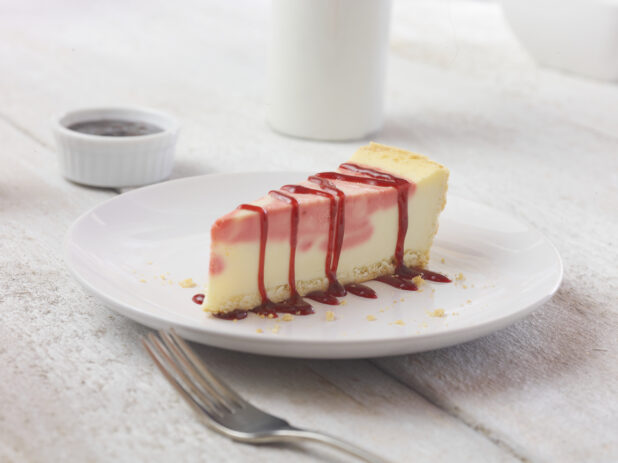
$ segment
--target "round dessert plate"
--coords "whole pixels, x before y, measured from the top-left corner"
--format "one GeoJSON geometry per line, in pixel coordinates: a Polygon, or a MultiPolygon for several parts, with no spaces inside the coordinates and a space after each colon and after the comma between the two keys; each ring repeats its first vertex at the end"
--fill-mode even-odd
{"type": "Polygon", "coordinates": [[[79,282],[112,310],[152,328],[175,328],[180,335],[190,340],[227,349],[276,356],[320,358],[362,358],[419,352],[449,346],[477,338],[504,327],[523,317],[550,298],[560,285],[563,271],[560,257],[554,246],[537,231],[505,214],[478,203],[449,195],[447,206],[440,218],[440,229],[434,243],[428,268],[452,277],[453,283],[426,283],[416,292],[403,291],[375,281],[366,283],[378,293],[378,299],[365,299],[349,294],[339,306],[329,306],[311,301],[316,313],[308,316],[295,316],[291,321],[261,318],[251,312],[246,319],[235,322],[217,319],[203,312],[192,299],[208,281],[210,227],[217,218],[244,202],[259,197],[274,187],[305,179],[308,173],[278,172],[207,175],[171,181],[131,191],[99,205],[79,218],[69,230],[65,244],[65,255],[69,267],[79,282]],[[196,283],[196,287],[182,287],[180,283],[190,278],[196,283]],[[334,312],[335,320],[327,320],[327,311],[334,312]]]}

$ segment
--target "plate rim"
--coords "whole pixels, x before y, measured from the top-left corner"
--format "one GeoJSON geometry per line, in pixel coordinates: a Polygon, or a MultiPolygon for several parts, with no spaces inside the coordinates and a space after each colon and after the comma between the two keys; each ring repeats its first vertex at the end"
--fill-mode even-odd
{"type": "Polygon", "coordinates": [[[169,315],[162,313],[153,314],[140,308],[117,299],[99,290],[78,271],[79,265],[72,261],[71,255],[72,237],[76,228],[88,217],[100,208],[135,194],[141,194],[146,190],[161,188],[171,183],[179,183],[213,177],[270,175],[275,174],[306,175],[307,171],[286,171],[251,171],[205,174],[169,180],[134,189],[107,199],[95,205],[79,215],[67,229],[62,246],[64,262],[72,275],[84,289],[97,298],[109,309],[138,323],[154,329],[173,326],[182,335],[192,341],[221,348],[254,354],[298,358],[367,358],[421,352],[447,347],[479,338],[510,325],[526,316],[553,297],[561,285],[564,274],[564,265],[558,249],[542,232],[516,217],[479,201],[468,199],[451,193],[449,196],[501,213],[536,233],[550,247],[558,265],[558,274],[551,289],[541,298],[521,309],[503,316],[494,317],[476,324],[452,328],[444,333],[429,332],[411,335],[399,335],[359,340],[348,339],[340,337],[318,342],[320,349],[324,354],[330,348],[345,348],[353,350],[355,346],[362,346],[369,349],[377,344],[383,348],[374,354],[312,355],[287,354],[285,350],[277,354],[249,351],[224,344],[228,342],[248,342],[261,344],[265,346],[280,347],[292,343],[298,347],[309,346],[316,347],[316,341],[308,339],[293,340],[282,337],[265,337],[261,334],[249,332],[226,332],[173,319],[169,315]],[[413,347],[388,349],[389,344],[400,345],[411,339],[418,341],[435,340],[436,347],[418,348],[413,347]]]}

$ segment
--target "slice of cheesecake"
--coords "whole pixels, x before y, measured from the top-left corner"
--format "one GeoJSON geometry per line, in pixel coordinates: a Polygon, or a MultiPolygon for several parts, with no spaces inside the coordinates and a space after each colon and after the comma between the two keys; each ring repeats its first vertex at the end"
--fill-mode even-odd
{"type": "Polygon", "coordinates": [[[358,151],[335,171],[320,173],[297,185],[286,185],[253,202],[241,206],[217,220],[211,229],[211,247],[208,290],[203,305],[204,310],[217,314],[260,308],[275,311],[273,304],[282,302],[299,312],[302,305],[301,295],[332,303],[334,297],[345,295],[345,285],[383,277],[381,281],[406,289],[406,282],[420,271],[411,271],[408,267],[424,267],[428,262],[430,248],[438,228],[438,217],[445,205],[449,170],[424,156],[392,147],[371,143],[358,151]]]}

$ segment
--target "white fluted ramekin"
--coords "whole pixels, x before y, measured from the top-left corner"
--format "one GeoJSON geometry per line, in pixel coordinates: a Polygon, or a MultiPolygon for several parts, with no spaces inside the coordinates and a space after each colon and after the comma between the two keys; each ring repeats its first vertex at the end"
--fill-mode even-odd
{"type": "Polygon", "coordinates": [[[73,110],[53,118],[52,127],[58,148],[59,165],[63,176],[72,181],[83,184],[100,187],[126,187],[143,185],[160,181],[168,177],[172,171],[175,146],[179,130],[179,125],[175,118],[162,112],[145,108],[133,107],[103,107],[73,110]],[[85,134],[69,129],[70,125],[80,122],[100,120],[113,119],[154,124],[164,130],[153,134],[136,136],[115,137],[85,134]]]}

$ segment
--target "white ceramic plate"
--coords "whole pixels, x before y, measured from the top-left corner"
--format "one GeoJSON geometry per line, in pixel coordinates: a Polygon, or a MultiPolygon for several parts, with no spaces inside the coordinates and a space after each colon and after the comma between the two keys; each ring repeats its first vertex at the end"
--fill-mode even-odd
{"type": "Polygon", "coordinates": [[[429,283],[419,292],[402,291],[378,282],[367,283],[379,293],[377,301],[348,295],[344,305],[335,307],[314,303],[315,315],[295,318],[289,322],[259,318],[253,314],[238,322],[219,320],[205,314],[191,299],[206,282],[209,259],[209,229],[214,220],[243,202],[260,196],[274,187],[306,178],[306,173],[279,172],[210,175],[171,181],[125,193],[102,204],[81,216],[69,230],[65,246],[68,265],[80,283],[113,310],[152,328],[174,327],[183,337],[197,342],[234,350],[278,356],[324,358],[356,358],[411,353],[453,345],[485,335],[520,319],[552,296],[562,280],[562,263],[554,246],[538,232],[497,210],[450,195],[433,248],[429,268],[454,277],[461,272],[465,278],[450,284],[429,283]],[[191,277],[200,286],[183,289],[177,282],[191,277]],[[335,310],[336,321],[326,321],[326,310],[335,310]],[[437,309],[444,309],[445,317],[430,316],[437,309]],[[377,320],[368,322],[367,315],[373,315],[377,320]]]}

